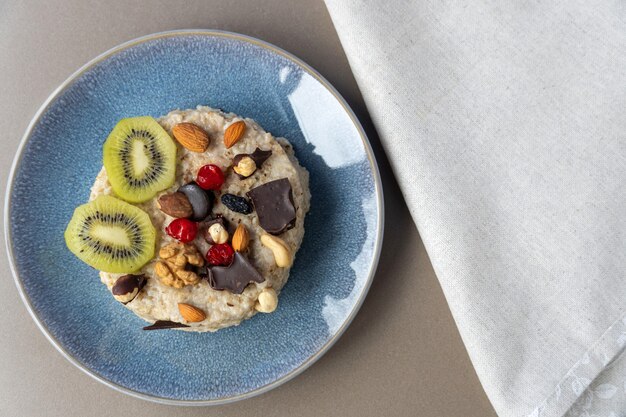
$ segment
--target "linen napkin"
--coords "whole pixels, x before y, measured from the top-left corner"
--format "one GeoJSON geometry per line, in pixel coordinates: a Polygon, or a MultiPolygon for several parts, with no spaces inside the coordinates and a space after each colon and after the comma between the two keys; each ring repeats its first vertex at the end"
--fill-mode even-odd
{"type": "Polygon", "coordinates": [[[475,369],[496,411],[500,416],[626,416],[626,355],[622,355],[626,341],[626,9],[625,1],[541,1],[325,0],[406,201],[423,240],[475,369]]]}

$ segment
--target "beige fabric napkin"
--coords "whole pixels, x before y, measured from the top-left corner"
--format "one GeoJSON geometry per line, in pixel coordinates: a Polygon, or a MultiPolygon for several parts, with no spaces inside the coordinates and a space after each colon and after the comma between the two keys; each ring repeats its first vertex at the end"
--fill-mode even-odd
{"type": "Polygon", "coordinates": [[[428,251],[465,344],[487,394],[500,416],[626,415],[626,393],[623,352],[626,341],[626,5],[625,1],[423,1],[325,0],[408,205],[428,251]]]}

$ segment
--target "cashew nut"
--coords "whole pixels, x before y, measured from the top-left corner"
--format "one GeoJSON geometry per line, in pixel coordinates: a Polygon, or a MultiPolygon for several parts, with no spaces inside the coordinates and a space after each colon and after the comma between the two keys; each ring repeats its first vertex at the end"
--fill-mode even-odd
{"type": "Polygon", "coordinates": [[[260,312],[265,313],[270,313],[274,311],[277,307],[278,302],[278,298],[276,292],[273,288],[266,288],[259,294],[257,303],[255,305],[255,309],[260,312]]]}
{"type": "Polygon", "coordinates": [[[275,262],[278,267],[290,267],[293,261],[293,257],[290,249],[288,245],[281,239],[275,236],[268,234],[263,234],[260,239],[262,244],[273,252],[275,262]]]}

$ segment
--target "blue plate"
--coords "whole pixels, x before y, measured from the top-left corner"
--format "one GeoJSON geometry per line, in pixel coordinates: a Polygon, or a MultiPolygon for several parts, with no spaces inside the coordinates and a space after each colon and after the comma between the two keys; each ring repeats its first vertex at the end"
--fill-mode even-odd
{"type": "Polygon", "coordinates": [[[383,226],[382,188],[372,150],[357,119],[333,87],[309,66],[283,50],[259,40],[232,33],[199,30],[160,33],[128,42],[107,52],[80,69],[53,93],[30,124],[16,157],[7,189],[4,225],[8,251],[17,286],[33,318],[54,346],[77,367],[109,386],[137,397],[171,404],[204,405],[228,402],[264,392],[281,384],[307,368],[335,342],[356,314],[369,288],[379,256],[383,226]],[[90,187],[101,166],[102,141],[120,118],[142,115],[160,116],[174,109],[195,108],[200,103],[256,119],[266,130],[290,140],[301,163],[310,171],[312,200],[303,243],[276,312],[258,315],[236,327],[200,334],[171,331],[141,331],[146,323],[118,304],[99,281],[97,273],[74,257],[65,247],[63,233],[75,207],[87,201],[90,187]]]}

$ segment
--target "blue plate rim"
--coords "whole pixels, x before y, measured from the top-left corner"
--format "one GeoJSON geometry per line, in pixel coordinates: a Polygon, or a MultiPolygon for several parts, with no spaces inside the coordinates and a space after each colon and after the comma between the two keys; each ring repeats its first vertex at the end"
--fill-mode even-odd
{"type": "Polygon", "coordinates": [[[270,43],[250,36],[228,31],[209,29],[180,29],[154,33],[136,38],[122,43],[97,56],[78,69],[57,87],[43,103],[29,123],[15,154],[7,181],[4,206],[4,227],[5,245],[12,275],[21,299],[38,328],[62,356],[83,372],[101,383],[119,392],[144,400],[167,405],[190,406],[205,406],[226,404],[253,397],[271,390],[285,383],[300,374],[324,355],[337,341],[349,326],[360,309],[368,293],[378,265],[381,251],[384,229],[384,201],[381,177],[371,145],[361,124],[347,102],[331,84],[311,66],[291,53],[270,43]],[[268,384],[247,392],[232,396],[209,400],[180,400],[165,398],[136,391],[120,385],[100,375],[72,356],[48,330],[34,309],[19,277],[14,256],[14,251],[9,224],[10,220],[10,204],[16,170],[22,159],[25,146],[30,139],[34,128],[53,101],[67,89],[82,74],[100,62],[133,46],[153,40],[167,37],[190,36],[195,35],[228,38],[250,43],[278,54],[293,62],[320,82],[338,101],[349,116],[360,136],[369,161],[375,187],[378,216],[374,252],[367,279],[362,291],[348,316],[336,333],[316,352],[295,369],[268,384]]]}

